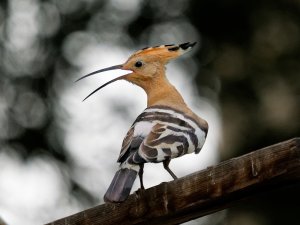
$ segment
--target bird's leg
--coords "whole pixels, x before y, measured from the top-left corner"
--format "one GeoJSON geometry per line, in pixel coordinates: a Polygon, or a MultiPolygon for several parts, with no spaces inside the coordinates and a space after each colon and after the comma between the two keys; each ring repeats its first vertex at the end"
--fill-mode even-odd
{"type": "Polygon", "coordinates": [[[143,183],[143,173],[144,165],[143,163],[139,164],[140,168],[140,169],[138,173],[140,181],[140,184],[141,188],[136,191],[135,194],[136,194],[138,198],[142,198],[143,197],[143,193],[145,189],[143,183]]]}
{"type": "Polygon", "coordinates": [[[139,176],[141,189],[144,190],[145,189],[143,183],[143,174],[144,164],[143,163],[139,165],[140,167],[139,173],[138,174],[139,176]]]}
{"type": "Polygon", "coordinates": [[[163,165],[164,167],[169,173],[173,178],[175,181],[177,178],[177,176],[170,170],[169,165],[169,164],[171,160],[169,159],[167,159],[163,161],[163,165]]]}

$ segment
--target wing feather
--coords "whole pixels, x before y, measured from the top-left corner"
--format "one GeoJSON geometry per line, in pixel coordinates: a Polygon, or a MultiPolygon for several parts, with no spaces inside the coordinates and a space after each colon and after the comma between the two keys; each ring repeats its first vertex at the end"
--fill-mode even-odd
{"type": "Polygon", "coordinates": [[[136,154],[138,154],[148,162],[160,162],[166,159],[174,158],[182,155],[187,153],[190,147],[191,148],[195,149],[194,143],[191,141],[190,134],[193,131],[189,131],[184,130],[184,131],[177,129],[175,132],[174,129],[170,129],[170,123],[169,125],[157,123],[152,129],[150,133],[141,144],[140,148],[136,154]]]}
{"type": "Polygon", "coordinates": [[[121,162],[125,161],[128,156],[127,154],[131,151],[129,150],[132,142],[133,142],[134,127],[132,126],[127,133],[124,139],[123,140],[121,149],[118,160],[117,161],[117,162],[121,162]]]}
{"type": "Polygon", "coordinates": [[[156,108],[148,108],[141,114],[137,118],[128,132],[123,141],[121,150],[118,162],[122,163],[126,161],[130,164],[138,164],[148,162],[159,162],[193,152],[198,153],[202,148],[206,135],[207,130],[203,130],[201,126],[194,120],[184,114],[170,108],[162,107],[158,107],[156,108]]]}

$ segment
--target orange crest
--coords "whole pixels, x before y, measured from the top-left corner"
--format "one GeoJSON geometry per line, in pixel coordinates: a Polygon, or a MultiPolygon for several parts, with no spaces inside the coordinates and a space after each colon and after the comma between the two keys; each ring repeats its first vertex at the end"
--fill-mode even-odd
{"type": "Polygon", "coordinates": [[[192,49],[192,48],[196,43],[197,42],[192,43],[188,42],[178,45],[171,44],[167,45],[163,45],[151,47],[147,47],[140,50],[133,54],[130,58],[141,56],[154,57],[165,63],[166,63],[172,59],[174,59],[186,53],[192,49]]]}

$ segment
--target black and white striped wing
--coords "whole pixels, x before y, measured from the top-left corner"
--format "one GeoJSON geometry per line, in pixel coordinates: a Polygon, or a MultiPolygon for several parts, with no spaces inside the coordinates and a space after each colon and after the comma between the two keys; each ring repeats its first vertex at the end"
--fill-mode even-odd
{"type": "Polygon", "coordinates": [[[133,157],[134,156],[135,156],[135,160],[134,164],[138,164],[146,162],[135,154],[136,153],[137,153],[139,148],[141,144],[144,140],[145,138],[150,132],[153,126],[151,122],[147,121],[146,122],[142,121],[135,121],[127,133],[123,141],[121,151],[119,156],[118,161],[122,163],[127,160],[132,161],[133,157]]]}
{"type": "Polygon", "coordinates": [[[148,108],[138,117],[133,125],[133,129],[131,139],[133,140],[130,146],[124,155],[128,156],[127,161],[131,164],[137,164],[147,162],[160,162],[166,159],[174,158],[191,152],[199,153],[205,141],[207,131],[198,124],[192,119],[177,111],[170,108],[162,107],[151,107],[153,108],[148,108]]]}
{"type": "Polygon", "coordinates": [[[197,137],[192,130],[184,129],[182,130],[171,124],[156,123],[156,124],[148,135],[145,139],[141,144],[138,151],[139,156],[148,162],[160,162],[169,159],[178,157],[188,153],[194,152],[197,147],[198,143],[197,137]]]}

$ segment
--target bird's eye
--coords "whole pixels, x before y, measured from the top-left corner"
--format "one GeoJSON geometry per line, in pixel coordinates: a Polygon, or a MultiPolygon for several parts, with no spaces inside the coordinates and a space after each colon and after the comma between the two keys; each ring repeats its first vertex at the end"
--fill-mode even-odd
{"type": "Polygon", "coordinates": [[[137,61],[135,64],[135,67],[140,67],[144,64],[140,61],[137,61]]]}

